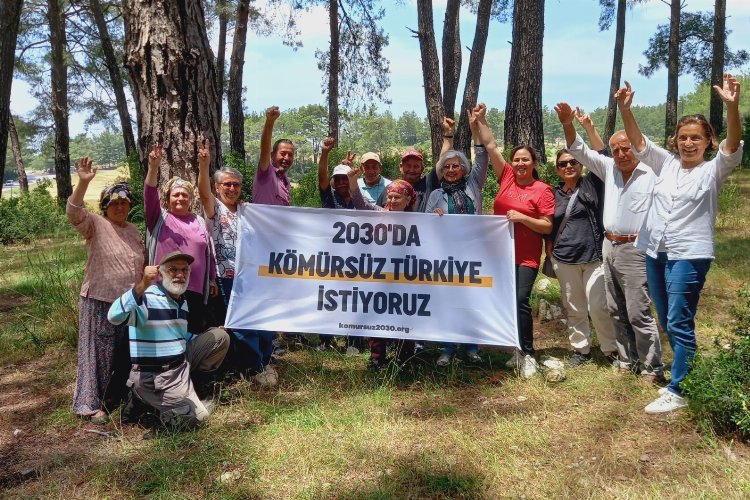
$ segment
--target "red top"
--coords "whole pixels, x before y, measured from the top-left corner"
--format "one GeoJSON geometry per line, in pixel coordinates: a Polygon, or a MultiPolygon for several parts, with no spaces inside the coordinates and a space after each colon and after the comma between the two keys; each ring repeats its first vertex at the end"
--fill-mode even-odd
{"type": "MultiPolygon", "coordinates": [[[[539,218],[543,216],[554,216],[555,207],[554,194],[550,186],[539,180],[534,180],[531,184],[524,186],[517,184],[514,171],[510,165],[506,163],[497,196],[494,202],[494,215],[506,215],[508,210],[515,210],[525,215],[535,218],[539,218]]],[[[514,223],[515,264],[535,268],[539,268],[542,250],[542,235],[532,230],[522,223],[514,223]]]]}

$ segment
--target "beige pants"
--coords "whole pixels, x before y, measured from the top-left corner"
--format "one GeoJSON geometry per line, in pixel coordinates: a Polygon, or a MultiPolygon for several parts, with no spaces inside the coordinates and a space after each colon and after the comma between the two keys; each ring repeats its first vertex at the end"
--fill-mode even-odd
{"type": "Polygon", "coordinates": [[[209,372],[218,368],[225,356],[229,346],[229,337],[225,330],[218,328],[211,328],[187,343],[185,355],[186,359],[181,365],[164,372],[151,372],[131,370],[128,383],[137,397],[157,410],[163,423],[168,424],[181,424],[194,425],[208,417],[208,412],[196,394],[190,377],[190,371],[195,370],[209,372]]]}
{"type": "Polygon", "coordinates": [[[562,301],[566,312],[570,344],[577,351],[583,354],[589,354],[592,343],[589,316],[597,334],[601,351],[606,355],[618,352],[616,340],[615,327],[608,311],[603,267],[601,262],[595,262],[583,264],[566,264],[553,259],[553,266],[560,284],[562,301]]]}

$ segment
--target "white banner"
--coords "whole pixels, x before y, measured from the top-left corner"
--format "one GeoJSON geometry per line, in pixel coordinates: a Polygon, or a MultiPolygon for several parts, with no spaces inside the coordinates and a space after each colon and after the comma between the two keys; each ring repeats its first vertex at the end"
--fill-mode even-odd
{"type": "Polygon", "coordinates": [[[236,271],[227,319],[230,328],[443,341],[511,346],[518,347],[512,226],[505,217],[386,212],[304,208],[246,204],[241,209],[236,271]]]}

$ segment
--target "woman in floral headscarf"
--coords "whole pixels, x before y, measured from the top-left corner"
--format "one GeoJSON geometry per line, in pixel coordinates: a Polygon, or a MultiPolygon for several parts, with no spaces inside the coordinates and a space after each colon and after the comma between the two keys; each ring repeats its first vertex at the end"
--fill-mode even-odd
{"type": "MultiPolygon", "coordinates": [[[[365,200],[359,188],[357,180],[362,173],[362,167],[351,169],[348,174],[351,196],[355,208],[359,210],[392,211],[414,211],[417,198],[417,193],[409,182],[399,179],[394,180],[386,188],[386,205],[382,207],[365,200]]],[[[385,366],[387,362],[386,355],[388,339],[382,338],[370,338],[370,348],[371,352],[368,367],[376,370],[385,366]]],[[[401,340],[397,342],[396,356],[400,362],[404,363],[413,358],[415,353],[415,342],[411,340],[401,340]]]]}
{"type": "Polygon", "coordinates": [[[215,296],[219,293],[216,283],[216,267],[211,238],[203,218],[191,212],[190,208],[195,197],[196,190],[192,183],[175,176],[165,183],[160,194],[157,186],[158,172],[163,153],[162,145],[153,145],[149,157],[149,166],[144,185],[144,202],[147,234],[146,242],[149,265],[155,265],[168,253],[178,251],[194,256],[196,260],[192,263],[188,288],[184,295],[188,303],[188,331],[193,334],[199,334],[205,331],[208,327],[217,326],[209,317],[209,309],[206,305],[209,296],[215,296]]]}
{"type": "MultiPolygon", "coordinates": [[[[91,419],[93,423],[105,423],[109,420],[104,405],[105,392],[114,381],[112,376],[116,345],[127,346],[127,325],[114,326],[107,319],[107,313],[114,300],[141,280],[144,266],[144,251],[139,230],[126,220],[133,204],[129,185],[124,183],[115,184],[103,190],[99,204],[103,217],[84,208],[84,196],[96,173],[91,161],[86,156],[76,164],[79,181],[67,203],[66,211],[69,221],[85,239],[88,257],[79,302],[79,333],[77,375],[73,406],[74,413],[91,419]]],[[[124,377],[130,367],[128,352],[124,350],[118,356],[125,360],[124,377]]],[[[124,393],[122,387],[112,389],[109,394],[124,393]]],[[[124,386],[125,376],[119,385],[124,386]]]]}

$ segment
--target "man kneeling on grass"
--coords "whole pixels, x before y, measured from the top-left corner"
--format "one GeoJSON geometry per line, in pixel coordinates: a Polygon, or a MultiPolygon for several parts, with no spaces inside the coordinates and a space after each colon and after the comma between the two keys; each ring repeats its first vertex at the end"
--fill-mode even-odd
{"type": "Polygon", "coordinates": [[[183,296],[188,284],[193,256],[174,251],[164,256],[159,266],[146,266],[142,281],[113,302],[108,314],[109,321],[116,325],[128,322],[129,328],[129,342],[132,367],[128,382],[134,397],[157,410],[163,423],[196,425],[207,417],[209,412],[196,393],[190,377],[190,371],[212,372],[222,363],[229,345],[228,333],[222,328],[211,328],[196,336],[187,331],[188,306],[183,296]],[[161,282],[155,283],[157,275],[161,275],[161,282]]]}

